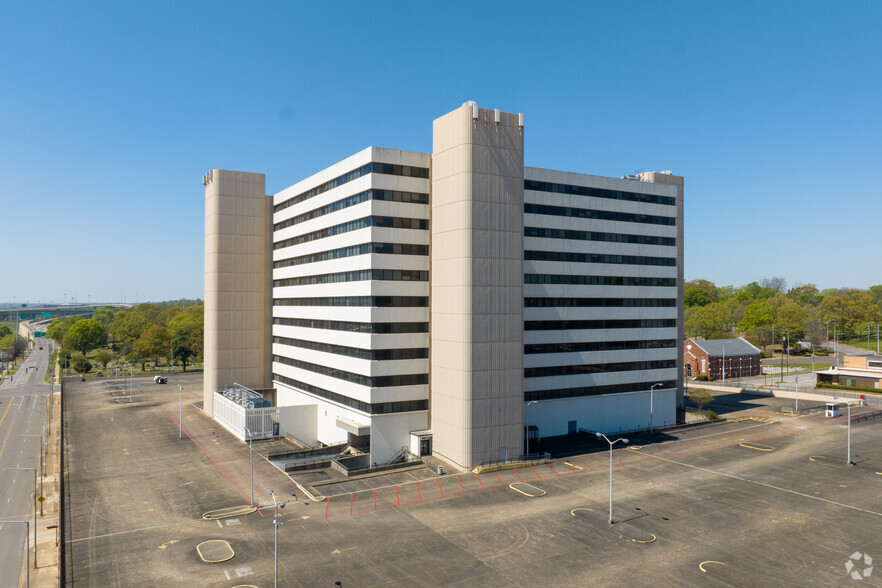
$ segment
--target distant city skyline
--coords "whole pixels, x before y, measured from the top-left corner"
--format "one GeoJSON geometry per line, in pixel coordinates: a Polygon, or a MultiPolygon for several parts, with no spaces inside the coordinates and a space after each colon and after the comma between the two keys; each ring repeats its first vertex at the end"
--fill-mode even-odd
{"type": "Polygon", "coordinates": [[[824,288],[865,288],[882,282],[871,256],[882,210],[882,191],[873,173],[880,160],[882,69],[882,4],[865,0],[847,3],[683,2],[425,4],[389,1],[382,6],[359,3],[210,3],[124,4],[14,3],[5,7],[0,46],[5,56],[0,91],[0,200],[8,262],[0,287],[0,300],[22,303],[78,301],[137,302],[203,297],[204,172],[218,168],[265,173],[272,194],[370,145],[431,152],[431,120],[470,100],[487,107],[526,114],[526,164],[607,176],[666,169],[685,177],[685,278],[738,286],[775,276],[824,288]]]}

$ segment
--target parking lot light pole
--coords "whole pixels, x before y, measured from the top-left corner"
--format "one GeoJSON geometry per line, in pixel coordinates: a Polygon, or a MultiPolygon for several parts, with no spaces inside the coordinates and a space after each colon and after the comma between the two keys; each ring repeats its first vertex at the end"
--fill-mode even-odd
{"type": "Polygon", "coordinates": [[[845,401],[847,408],[847,417],[848,421],[847,430],[847,465],[855,465],[851,458],[851,434],[850,436],[851,425],[850,408],[852,404],[851,402],[845,401]]]}
{"type": "Polygon", "coordinates": [[[37,500],[37,485],[36,481],[37,473],[37,468],[19,467],[13,468],[3,468],[6,470],[30,470],[34,472],[34,527],[33,531],[34,537],[35,554],[34,561],[34,568],[37,569],[37,539],[36,535],[37,529],[37,512],[36,508],[37,500]]]}
{"type": "Polygon", "coordinates": [[[179,439],[182,439],[182,386],[178,383],[179,391],[179,439]]]}
{"type": "MultiPolygon", "coordinates": [[[[15,524],[26,524],[26,531],[25,535],[26,541],[26,557],[27,561],[26,570],[27,570],[26,577],[26,587],[29,588],[30,560],[29,554],[30,548],[30,544],[29,529],[30,523],[27,521],[0,520],[0,524],[14,523],[15,524]]],[[[35,555],[35,561],[36,559],[36,553],[35,555]]],[[[36,549],[36,542],[35,547],[36,549]]],[[[36,568],[36,561],[35,566],[36,568]]]]}
{"type": "Polygon", "coordinates": [[[610,461],[609,466],[609,519],[608,523],[613,525],[612,502],[612,473],[613,469],[612,458],[613,445],[618,442],[623,442],[623,444],[627,444],[629,440],[625,438],[620,438],[613,441],[610,441],[608,437],[602,433],[596,431],[596,436],[598,439],[603,438],[609,445],[609,457],[610,461]]]}
{"type": "MultiPolygon", "coordinates": [[[[40,463],[41,464],[40,471],[40,497],[44,497],[43,490],[43,478],[45,475],[43,467],[45,462],[42,454],[44,446],[43,441],[43,435],[31,434],[21,434],[16,437],[36,437],[40,438],[41,442],[40,463]]],[[[43,501],[40,501],[40,516],[44,516],[43,513],[43,501]]],[[[36,484],[35,486],[35,492],[36,490],[36,484]]]]}
{"type": "Polygon", "coordinates": [[[246,426],[245,430],[249,443],[250,470],[251,487],[250,502],[251,506],[255,505],[254,504],[254,500],[253,473],[253,446],[252,441],[253,437],[250,431],[246,426]]]}
{"type": "Polygon", "coordinates": [[[651,436],[655,435],[654,434],[653,405],[653,393],[655,388],[664,385],[660,382],[651,386],[650,393],[650,428],[651,436]]]}
{"type": "Polygon", "coordinates": [[[273,497],[274,505],[274,516],[273,520],[274,530],[274,587],[278,588],[278,527],[282,524],[279,518],[279,509],[284,508],[286,504],[285,502],[277,502],[275,495],[272,489],[270,489],[266,492],[273,497]]]}

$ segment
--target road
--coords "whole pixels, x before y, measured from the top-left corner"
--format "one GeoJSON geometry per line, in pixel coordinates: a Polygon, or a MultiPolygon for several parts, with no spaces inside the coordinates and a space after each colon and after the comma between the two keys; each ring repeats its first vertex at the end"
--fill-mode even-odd
{"type": "MultiPolygon", "coordinates": [[[[37,489],[39,484],[41,453],[41,434],[45,440],[47,399],[50,392],[50,385],[43,382],[49,362],[51,341],[44,341],[42,350],[37,346],[12,378],[7,378],[0,387],[0,521],[27,521],[31,523],[30,533],[31,549],[33,553],[34,540],[33,513],[34,471],[20,470],[7,470],[7,468],[37,468],[37,489]]],[[[25,557],[25,524],[0,523],[0,586],[17,586],[25,557]]],[[[38,553],[37,563],[43,565],[49,562],[40,562],[38,553]]],[[[34,562],[32,552],[31,567],[34,562]]]]}

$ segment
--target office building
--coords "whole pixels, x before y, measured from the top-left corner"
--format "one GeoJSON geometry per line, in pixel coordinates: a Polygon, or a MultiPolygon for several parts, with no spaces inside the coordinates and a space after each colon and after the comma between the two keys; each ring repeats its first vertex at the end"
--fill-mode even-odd
{"type": "Polygon", "coordinates": [[[673,424],[682,405],[682,390],[683,178],[664,171],[617,178],[524,167],[524,117],[467,103],[434,121],[432,154],[369,147],[272,196],[265,196],[263,175],[215,170],[206,175],[206,410],[211,415],[217,394],[234,383],[264,392],[275,408],[276,434],[288,434],[308,445],[347,443],[370,453],[373,464],[391,462],[403,452],[434,454],[460,469],[540,450],[540,438],[585,430],[615,433],[673,424]]]}

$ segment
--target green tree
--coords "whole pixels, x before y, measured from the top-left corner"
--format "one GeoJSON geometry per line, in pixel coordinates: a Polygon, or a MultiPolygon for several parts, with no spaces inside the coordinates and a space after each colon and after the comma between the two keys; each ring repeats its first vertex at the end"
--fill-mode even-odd
{"type": "Polygon", "coordinates": [[[187,362],[193,357],[199,356],[202,352],[204,332],[203,306],[195,306],[171,319],[169,326],[174,357],[181,360],[184,372],[186,370],[187,362]]]}
{"type": "Polygon", "coordinates": [[[689,400],[698,406],[698,411],[701,411],[704,404],[708,404],[713,402],[714,398],[712,394],[706,390],[702,389],[691,389],[689,392],[689,400]]]}
{"type": "Polygon", "coordinates": [[[705,306],[711,302],[710,298],[706,290],[699,288],[691,288],[684,291],[684,307],[689,308],[695,306],[705,306]]]}
{"type": "Polygon", "coordinates": [[[71,326],[81,318],[74,316],[70,316],[52,321],[46,331],[46,337],[54,340],[60,344],[63,344],[64,338],[71,326]]]}
{"type": "Polygon", "coordinates": [[[82,374],[88,373],[92,368],[92,364],[89,359],[82,355],[78,355],[73,358],[71,365],[76,372],[82,374]]]}
{"type": "Polygon", "coordinates": [[[113,354],[110,350],[106,349],[100,349],[95,355],[95,361],[101,365],[103,369],[106,369],[108,364],[113,360],[113,354]]]}
{"type": "Polygon", "coordinates": [[[111,328],[111,334],[116,341],[123,342],[133,342],[140,337],[143,332],[152,324],[143,314],[135,310],[130,311],[120,311],[115,314],[111,328]]]}
{"type": "Polygon", "coordinates": [[[767,300],[761,299],[752,302],[745,307],[742,320],[739,322],[738,327],[742,332],[749,333],[755,332],[757,328],[772,324],[774,321],[774,310],[767,300]]]}
{"type": "Polygon", "coordinates": [[[4,323],[5,324],[0,324],[0,338],[5,337],[12,334],[12,330],[8,325],[4,323]]]}
{"type": "Polygon", "coordinates": [[[851,331],[851,337],[855,338],[855,330],[868,322],[877,320],[879,316],[879,307],[873,300],[869,292],[855,289],[847,289],[840,294],[827,296],[820,302],[818,309],[818,316],[824,322],[830,321],[834,323],[840,332],[851,331]]]}
{"type": "Polygon", "coordinates": [[[787,295],[801,306],[816,306],[823,297],[820,293],[816,285],[810,283],[808,284],[794,286],[787,295]]]}
{"type": "Polygon", "coordinates": [[[152,325],[146,329],[134,343],[133,348],[138,350],[138,354],[143,357],[151,358],[156,362],[161,357],[168,356],[170,351],[170,338],[168,329],[161,325],[152,325]]]}
{"type": "Polygon", "coordinates": [[[690,337],[698,336],[706,338],[710,338],[714,334],[719,332],[723,326],[723,319],[716,304],[711,304],[706,306],[693,308],[685,322],[685,327],[686,335],[690,337]]]}
{"type": "Polygon", "coordinates": [[[112,325],[115,311],[111,306],[106,306],[98,309],[93,312],[92,318],[98,322],[108,331],[112,325]]]}
{"type": "Polygon", "coordinates": [[[106,344],[107,340],[107,332],[101,324],[93,319],[80,319],[71,326],[64,338],[64,346],[72,350],[79,351],[85,355],[90,351],[106,344]]]}

